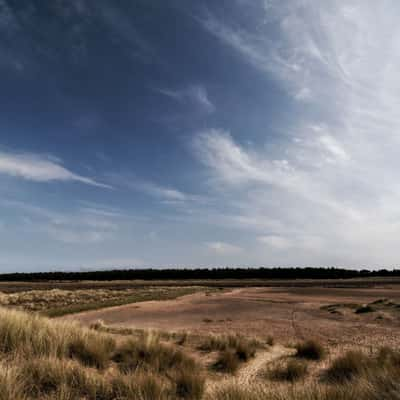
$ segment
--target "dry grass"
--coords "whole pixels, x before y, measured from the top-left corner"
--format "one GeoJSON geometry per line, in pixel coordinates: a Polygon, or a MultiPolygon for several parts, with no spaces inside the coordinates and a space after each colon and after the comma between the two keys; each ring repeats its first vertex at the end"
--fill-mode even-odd
{"type": "Polygon", "coordinates": [[[294,359],[290,359],[278,364],[268,369],[265,374],[269,379],[273,380],[290,382],[294,382],[299,380],[304,379],[308,372],[308,367],[306,362],[294,359]]]}
{"type": "Polygon", "coordinates": [[[296,351],[297,349],[296,357],[311,360],[320,360],[324,358],[326,353],[326,352],[323,346],[318,342],[314,340],[310,340],[296,344],[296,351]]]}
{"type": "Polygon", "coordinates": [[[240,361],[235,351],[231,349],[227,349],[219,352],[218,357],[212,365],[212,369],[213,369],[219,372],[230,373],[232,374],[236,372],[240,365],[240,361]]]}
{"type": "Polygon", "coordinates": [[[0,357],[5,363],[0,365],[0,400],[155,400],[178,399],[200,399],[204,390],[204,379],[201,369],[194,360],[182,352],[177,346],[161,344],[159,336],[145,335],[136,339],[132,338],[117,345],[109,335],[82,328],[74,324],[52,321],[45,318],[16,311],[0,309],[0,357]]]}
{"type": "Polygon", "coordinates": [[[1,320],[0,329],[0,352],[5,354],[12,353],[17,353],[21,355],[50,356],[75,358],[81,361],[87,365],[92,365],[98,367],[104,367],[105,361],[110,355],[113,350],[115,343],[111,337],[101,334],[97,334],[86,329],[80,329],[74,324],[48,320],[37,315],[31,315],[16,311],[0,309],[0,316],[1,320]]]}
{"type": "Polygon", "coordinates": [[[313,380],[306,380],[298,379],[296,375],[298,370],[301,371],[300,376],[306,371],[303,366],[298,369],[297,364],[294,369],[288,364],[299,360],[289,360],[286,365],[280,364],[273,369],[267,370],[272,378],[282,382],[272,384],[259,384],[255,383],[250,386],[233,384],[226,386],[222,386],[205,399],[210,400],[347,400],[400,400],[400,352],[389,348],[382,348],[374,355],[368,355],[358,352],[348,352],[334,360],[324,371],[325,375],[320,380],[317,375],[313,380]],[[295,371],[295,379],[292,379],[292,375],[290,371],[295,371]],[[290,382],[289,386],[283,382],[290,382]]]}
{"type": "Polygon", "coordinates": [[[335,359],[328,369],[326,370],[324,375],[327,380],[331,382],[337,382],[342,383],[350,380],[361,375],[366,369],[370,367],[370,361],[368,357],[363,353],[359,351],[350,351],[345,354],[335,359]]]}
{"type": "Polygon", "coordinates": [[[239,352],[246,352],[246,358],[254,355],[257,348],[262,346],[261,342],[255,339],[248,339],[240,335],[209,335],[203,339],[199,346],[198,345],[199,350],[207,352],[218,351],[224,351],[228,349],[233,349],[239,352]]]}
{"type": "Polygon", "coordinates": [[[198,287],[153,287],[149,287],[121,289],[87,289],[65,290],[60,289],[42,290],[31,290],[8,294],[4,293],[0,293],[0,305],[30,311],[38,311],[48,316],[53,317],[61,316],[67,314],[126,304],[152,300],[163,300],[174,299],[180,296],[197,292],[206,288],[198,287]]]}
{"type": "Polygon", "coordinates": [[[217,351],[219,352],[217,358],[214,363],[211,364],[212,369],[220,372],[235,373],[242,362],[246,362],[251,358],[255,356],[257,348],[262,347],[262,343],[255,339],[247,339],[240,335],[209,335],[203,339],[198,347],[198,349],[204,352],[210,352],[217,351]]]}
{"type": "Polygon", "coordinates": [[[117,363],[119,369],[123,372],[127,372],[134,371],[139,369],[159,373],[167,372],[169,370],[197,370],[196,365],[193,359],[185,355],[180,349],[160,343],[157,336],[150,335],[144,339],[134,340],[128,340],[116,349],[113,356],[113,361],[117,363]]]}
{"type": "Polygon", "coordinates": [[[374,312],[375,310],[372,306],[368,305],[364,305],[359,307],[355,310],[355,311],[356,314],[360,314],[374,312]]]}

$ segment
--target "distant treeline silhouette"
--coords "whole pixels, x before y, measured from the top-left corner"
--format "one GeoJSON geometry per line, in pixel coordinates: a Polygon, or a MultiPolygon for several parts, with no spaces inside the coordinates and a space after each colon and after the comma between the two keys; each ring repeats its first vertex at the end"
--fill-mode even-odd
{"type": "Polygon", "coordinates": [[[400,270],[390,270],[384,269],[371,271],[369,270],[353,270],[331,267],[333,268],[223,268],[201,269],[123,269],[77,272],[45,272],[23,273],[14,273],[0,274],[0,281],[46,281],[50,280],[67,281],[90,280],[101,281],[124,280],[191,280],[244,279],[342,279],[376,277],[393,277],[400,276],[400,270]]]}

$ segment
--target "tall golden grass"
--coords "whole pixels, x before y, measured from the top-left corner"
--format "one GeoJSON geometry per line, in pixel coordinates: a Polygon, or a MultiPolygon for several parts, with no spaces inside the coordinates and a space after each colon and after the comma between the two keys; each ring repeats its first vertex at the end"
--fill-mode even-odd
{"type": "Polygon", "coordinates": [[[183,353],[179,348],[162,344],[158,337],[150,335],[117,343],[110,335],[83,328],[75,324],[51,320],[35,315],[0,308],[0,387],[0,400],[29,400],[33,399],[56,400],[131,400],[200,399],[204,391],[204,379],[200,368],[193,359],[183,353]]]}
{"type": "MultiPolygon", "coordinates": [[[[297,383],[273,385],[267,385],[257,384],[247,387],[235,384],[220,388],[209,396],[206,400],[400,400],[400,352],[383,347],[376,355],[367,355],[360,352],[351,351],[340,356],[331,363],[320,378],[313,381],[301,381],[297,383]]],[[[285,369],[283,379],[287,378],[285,369]]],[[[279,370],[278,378],[282,378],[279,370]]]]}

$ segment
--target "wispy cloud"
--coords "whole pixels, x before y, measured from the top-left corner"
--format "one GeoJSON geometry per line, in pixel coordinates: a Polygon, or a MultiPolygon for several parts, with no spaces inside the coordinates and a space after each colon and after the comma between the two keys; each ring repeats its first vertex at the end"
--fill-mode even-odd
{"type": "Polygon", "coordinates": [[[136,191],[151,197],[163,203],[177,205],[182,205],[187,203],[196,202],[200,203],[205,201],[204,197],[189,193],[172,186],[164,185],[138,178],[129,174],[119,173],[111,173],[113,174],[108,174],[109,180],[119,187],[136,191]]]}
{"type": "MultiPolygon", "coordinates": [[[[350,2],[318,3],[310,0],[280,1],[272,0],[251,24],[241,18],[246,2],[236,3],[233,13],[223,18],[210,11],[198,18],[202,26],[225,46],[235,51],[250,68],[255,68],[269,79],[273,79],[287,91],[296,109],[291,119],[279,122],[286,139],[265,137],[266,146],[251,147],[240,140],[245,133],[211,129],[200,132],[195,141],[196,155],[207,168],[214,190],[224,190],[224,201],[234,210],[240,210],[233,223],[242,218],[244,228],[257,230],[257,244],[284,248],[290,263],[324,260],[352,265],[385,263],[395,265],[397,250],[393,238],[400,234],[396,205],[400,200],[400,186],[398,180],[398,158],[400,119],[398,115],[400,81],[396,72],[400,66],[400,30],[397,17],[400,5],[394,1],[377,2],[356,0],[350,2]],[[246,221],[261,221],[265,219],[279,221],[274,228],[265,224],[265,233],[260,235],[263,223],[246,224],[246,221]],[[278,140],[280,150],[272,153],[268,151],[268,140],[278,140]],[[299,99],[308,104],[298,104],[299,99]]],[[[260,9],[267,3],[259,1],[260,9]]]]}
{"type": "Polygon", "coordinates": [[[47,157],[30,153],[22,153],[0,152],[0,174],[4,174],[15,177],[38,182],[65,181],[63,182],[74,181],[98,187],[110,189],[110,186],[99,182],[91,178],[74,173],[62,165],[61,161],[52,157],[47,157]]]}
{"type": "Polygon", "coordinates": [[[167,201],[179,202],[183,202],[189,200],[190,196],[186,194],[179,190],[170,187],[166,187],[162,186],[149,182],[140,181],[135,183],[134,185],[136,189],[156,198],[167,201]]]}
{"type": "Polygon", "coordinates": [[[198,106],[203,110],[210,113],[214,112],[217,109],[210,99],[206,89],[200,85],[193,85],[182,89],[170,89],[162,88],[154,89],[158,92],[175,100],[183,103],[188,101],[194,103],[198,106]]]}
{"type": "Polygon", "coordinates": [[[93,244],[102,242],[113,239],[118,231],[121,223],[121,215],[117,214],[111,213],[106,209],[98,208],[94,209],[85,207],[69,211],[57,211],[32,204],[14,200],[1,200],[0,207],[17,210],[19,218],[21,219],[21,229],[28,231],[33,231],[46,234],[51,239],[69,244],[93,244]]]}

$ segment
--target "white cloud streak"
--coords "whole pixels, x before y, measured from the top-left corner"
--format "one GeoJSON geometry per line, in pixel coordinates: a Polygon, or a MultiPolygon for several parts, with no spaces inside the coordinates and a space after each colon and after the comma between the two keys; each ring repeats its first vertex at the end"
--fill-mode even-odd
{"type": "MultiPolygon", "coordinates": [[[[279,221],[275,228],[265,224],[265,234],[258,234],[258,243],[286,250],[287,258],[291,264],[321,262],[355,266],[364,265],[397,265],[397,246],[395,238],[400,234],[398,206],[400,199],[400,183],[398,178],[400,137],[400,118],[398,114],[400,83],[397,71],[400,67],[400,26],[398,22],[400,4],[392,0],[379,2],[355,0],[331,2],[316,2],[309,0],[258,2],[266,11],[249,26],[241,22],[242,8],[249,4],[245,1],[238,3],[237,19],[221,18],[210,12],[199,18],[201,25],[224,45],[235,51],[244,61],[281,85],[299,108],[290,121],[280,121],[291,141],[284,143],[282,151],[272,155],[261,146],[256,149],[246,146],[225,130],[211,129],[199,133],[195,141],[196,155],[207,168],[215,189],[231,193],[231,206],[240,210],[235,218],[242,218],[244,229],[255,229],[260,232],[262,224],[246,224],[246,221],[275,220],[279,221]]],[[[238,138],[243,138],[242,132],[235,132],[238,138]]]]}
{"type": "Polygon", "coordinates": [[[203,86],[199,85],[194,85],[181,89],[175,89],[177,90],[169,89],[156,89],[156,91],[177,101],[182,102],[180,103],[189,101],[195,104],[199,107],[206,112],[210,113],[215,112],[216,108],[210,99],[207,90],[203,86]]]}
{"type": "Polygon", "coordinates": [[[96,181],[92,179],[72,172],[62,165],[62,163],[57,159],[42,156],[28,153],[20,153],[0,152],[0,174],[4,174],[15,177],[37,182],[66,181],[74,181],[98,187],[110,189],[111,187],[105,184],[96,181]]]}

